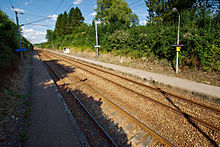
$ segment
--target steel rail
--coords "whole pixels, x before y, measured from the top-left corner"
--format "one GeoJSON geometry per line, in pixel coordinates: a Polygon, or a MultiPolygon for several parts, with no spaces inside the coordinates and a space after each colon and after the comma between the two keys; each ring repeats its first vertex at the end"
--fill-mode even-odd
{"type": "MultiPolygon", "coordinates": [[[[108,139],[113,145],[113,146],[118,147],[117,143],[113,140],[110,136],[104,129],[95,119],[83,104],[78,98],[71,90],[71,89],[67,87],[67,88],[70,92],[76,99],[79,103],[81,107],[82,107],[95,123],[101,131],[105,134],[108,139]]],[[[47,61],[43,60],[42,60],[51,70],[64,84],[65,86],[66,84],[62,79],[52,67],[52,66],[47,63],[47,61]]],[[[40,57],[42,56],[40,55],[39,55],[40,57]]]]}
{"type": "MultiPolygon", "coordinates": [[[[220,127],[219,129],[218,127],[203,121],[203,120],[196,118],[192,116],[188,115],[180,110],[176,109],[173,108],[167,105],[153,99],[140,93],[126,87],[110,80],[97,74],[83,68],[76,65],[73,66],[75,66],[81,69],[97,76],[103,78],[103,79],[112,83],[123,88],[132,92],[147,99],[165,107],[169,109],[175,113],[178,114],[180,114],[185,117],[187,116],[187,118],[188,118],[205,126],[209,128],[210,129],[217,131],[220,131],[220,127]]],[[[69,61],[66,58],[66,62],[73,65],[73,63],[69,61]]],[[[60,58],[63,58],[59,56],[57,56],[60,58]]]]}
{"type": "Polygon", "coordinates": [[[84,105],[79,99],[71,90],[70,88],[69,90],[70,92],[76,99],[84,109],[87,113],[92,119],[99,127],[104,133],[115,147],[118,147],[117,143],[111,138],[111,137],[99,123],[92,115],[87,109],[84,105]]]}
{"type": "MultiPolygon", "coordinates": [[[[118,106],[109,99],[103,95],[93,88],[83,81],[81,81],[85,86],[96,94],[101,96],[104,99],[112,106],[126,116],[136,124],[142,128],[147,132],[152,135],[158,140],[159,140],[163,143],[168,146],[175,146],[172,144],[167,140],[151,129],[144,124],[133,116],[118,106]]],[[[70,91],[79,102],[84,107],[82,103],[72,91],[70,89],[70,91]]],[[[64,68],[61,69],[63,69],[67,72],[69,73],[71,72],[64,68]]],[[[95,118],[94,120],[96,121],[95,118]]],[[[90,113],[89,115],[91,115],[90,113]]]]}
{"type": "MultiPolygon", "coordinates": [[[[118,75],[114,73],[108,72],[110,71],[103,70],[94,66],[89,65],[84,63],[82,63],[70,57],[68,57],[62,56],[65,58],[70,59],[75,62],[91,68],[101,71],[105,73],[107,73],[114,76],[128,81],[144,87],[149,88],[156,91],[161,92],[161,90],[157,88],[147,85],[144,84],[122,76],[118,75]]],[[[220,109],[215,108],[207,105],[196,102],[185,98],[177,95],[170,92],[164,91],[165,93],[166,94],[170,96],[172,96],[179,99],[184,100],[186,101],[200,106],[211,110],[216,112],[220,113],[220,109]]]]}
{"type": "Polygon", "coordinates": [[[168,146],[175,146],[173,145],[167,140],[163,137],[161,136],[157,133],[144,124],[139,120],[127,112],[121,108],[116,104],[106,97],[90,86],[86,83],[82,81],[85,85],[95,93],[99,95],[104,99],[112,106],[130,119],[133,120],[134,124],[135,123],[146,131],[150,134],[154,136],[155,138],[159,140],[163,143],[168,146]]]}

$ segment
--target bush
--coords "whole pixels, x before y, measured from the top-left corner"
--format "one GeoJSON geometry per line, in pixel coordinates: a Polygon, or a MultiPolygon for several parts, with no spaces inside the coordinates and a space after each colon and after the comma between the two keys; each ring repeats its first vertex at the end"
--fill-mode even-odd
{"type": "MultiPolygon", "coordinates": [[[[101,46],[101,52],[113,52],[113,54],[130,56],[138,58],[143,56],[148,57],[152,55],[160,59],[165,59],[171,62],[175,62],[176,53],[176,49],[170,45],[175,45],[177,41],[177,27],[178,17],[173,17],[177,20],[169,22],[148,23],[146,26],[133,26],[129,28],[125,28],[116,23],[117,24],[98,24],[98,31],[99,43],[101,46]]],[[[185,10],[181,12],[180,35],[180,44],[184,44],[179,55],[179,59],[182,66],[197,67],[201,67],[205,70],[213,70],[220,71],[220,51],[219,47],[220,41],[220,27],[219,18],[208,12],[208,11],[201,16],[196,12],[196,8],[192,10],[185,10]]],[[[82,51],[85,48],[90,48],[95,51],[94,45],[96,44],[95,31],[94,25],[88,25],[84,24],[79,27],[74,29],[71,35],[68,35],[57,37],[55,41],[55,47],[62,48],[66,46],[71,46],[82,47],[82,51]]]]}
{"type": "MultiPolygon", "coordinates": [[[[9,68],[16,59],[16,54],[14,50],[14,49],[18,48],[18,40],[17,27],[15,23],[10,20],[6,14],[4,14],[0,9],[0,41],[0,72],[2,72],[9,68]]],[[[23,37],[21,37],[21,39],[23,47],[29,48],[31,44],[30,43],[30,42],[23,37]]]]}

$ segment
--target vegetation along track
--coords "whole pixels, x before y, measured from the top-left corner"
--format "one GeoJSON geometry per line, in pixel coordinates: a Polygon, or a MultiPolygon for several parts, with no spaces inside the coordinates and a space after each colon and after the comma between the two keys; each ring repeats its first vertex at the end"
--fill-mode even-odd
{"type": "MultiPolygon", "coordinates": [[[[177,114],[181,114],[185,119],[189,123],[206,138],[210,143],[215,145],[218,141],[219,125],[219,109],[215,106],[209,106],[193,101],[189,98],[184,98],[176,94],[173,94],[169,92],[162,91],[161,89],[148,86],[144,84],[127,78],[111,72],[92,65],[89,65],[85,63],[65,57],[61,57],[53,54],[49,52],[46,52],[47,55],[53,56],[57,59],[60,59],[59,63],[63,62],[76,68],[80,69],[85,72],[96,76],[107,81],[112,84],[117,86],[124,90],[131,92],[134,97],[139,97],[139,99],[143,98],[156,104],[155,106],[163,107],[177,114]],[[212,133],[211,137],[208,135],[211,131],[212,133]],[[202,124],[204,126],[199,126],[202,124]]],[[[163,135],[176,144],[179,144],[177,140],[170,138],[166,133],[162,126],[162,132],[159,128],[160,133],[166,135],[163,135]]],[[[151,126],[152,129],[156,127],[151,126]]],[[[157,132],[158,130],[157,126],[156,128],[157,132]]],[[[171,113],[167,115],[172,115],[171,113]]],[[[138,103],[135,105],[139,105],[138,103]]],[[[137,118],[139,117],[134,116],[137,118]]],[[[140,104],[142,100],[141,99],[140,104]]],[[[132,112],[129,113],[132,114],[132,112]]]]}

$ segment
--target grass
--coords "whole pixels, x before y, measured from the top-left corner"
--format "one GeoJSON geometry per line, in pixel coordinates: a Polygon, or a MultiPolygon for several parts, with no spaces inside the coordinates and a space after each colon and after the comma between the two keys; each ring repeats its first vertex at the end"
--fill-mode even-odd
{"type": "MultiPolygon", "coordinates": [[[[11,74],[5,73],[0,73],[2,74],[4,78],[1,77],[0,82],[0,129],[1,131],[0,136],[0,140],[4,139],[4,141],[0,143],[0,147],[2,144],[3,146],[9,143],[10,143],[11,138],[18,140],[16,141],[24,142],[27,138],[27,132],[26,132],[24,127],[28,126],[29,122],[28,117],[30,116],[31,110],[29,107],[31,103],[27,98],[31,96],[31,92],[25,93],[23,93],[24,89],[26,88],[24,84],[26,71],[26,66],[23,66],[15,65],[18,66],[20,70],[15,70],[17,71],[11,70],[11,74]],[[12,135],[9,130],[13,130],[14,132],[12,135]],[[18,138],[16,133],[20,133],[18,138]],[[20,111],[20,110],[26,108],[24,111],[20,111]],[[23,114],[21,113],[24,112],[23,114]]],[[[26,65],[27,60],[24,60],[26,65]]]]}
{"type": "Polygon", "coordinates": [[[24,129],[20,134],[19,139],[22,143],[23,142],[27,140],[27,136],[28,136],[26,131],[24,129]]]}

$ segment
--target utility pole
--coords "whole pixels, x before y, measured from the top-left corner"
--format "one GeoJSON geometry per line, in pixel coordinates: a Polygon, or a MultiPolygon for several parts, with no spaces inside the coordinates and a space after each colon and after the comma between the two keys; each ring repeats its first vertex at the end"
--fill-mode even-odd
{"type": "MultiPolygon", "coordinates": [[[[19,48],[21,49],[22,47],[21,41],[20,30],[19,26],[18,13],[16,10],[15,12],[17,25],[18,34],[18,38],[19,40],[18,39],[19,48]]],[[[23,66],[23,52],[21,51],[21,63],[23,66]]]]}

